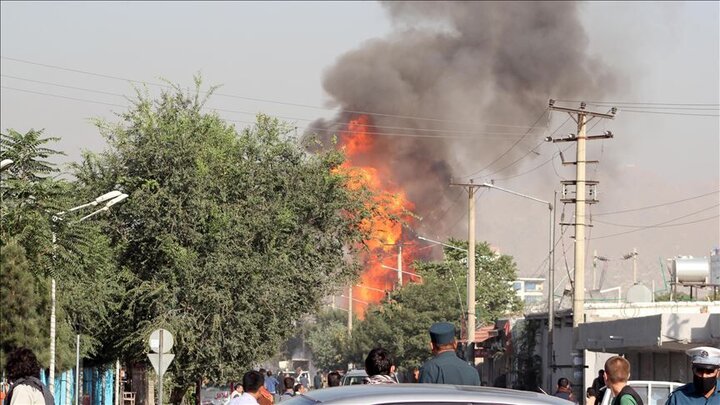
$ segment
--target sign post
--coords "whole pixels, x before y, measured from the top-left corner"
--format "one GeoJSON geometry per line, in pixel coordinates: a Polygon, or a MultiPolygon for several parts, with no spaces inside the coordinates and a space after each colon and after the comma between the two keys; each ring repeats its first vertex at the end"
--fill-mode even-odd
{"type": "Polygon", "coordinates": [[[168,331],[164,329],[157,329],[151,333],[149,340],[149,345],[152,353],[148,353],[148,357],[152,365],[158,376],[158,405],[163,405],[163,375],[174,358],[174,354],[169,353],[174,344],[173,335],[168,331]]]}

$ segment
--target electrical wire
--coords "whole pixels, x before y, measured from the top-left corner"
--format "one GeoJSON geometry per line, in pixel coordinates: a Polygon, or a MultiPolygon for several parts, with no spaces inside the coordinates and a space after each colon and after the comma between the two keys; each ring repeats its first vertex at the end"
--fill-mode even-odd
{"type": "MultiPolygon", "coordinates": [[[[557,154],[553,154],[550,159],[542,163],[534,168],[516,175],[508,176],[504,178],[496,179],[492,179],[500,181],[506,180],[524,175],[534,171],[545,165],[553,160],[557,154]]],[[[514,165],[523,159],[531,153],[537,148],[545,142],[544,140],[534,148],[520,158],[500,169],[486,176],[488,177],[498,173],[514,165]]],[[[568,116],[565,121],[558,126],[549,136],[550,137],[554,136],[570,119],[572,117],[568,116]]],[[[569,146],[563,151],[567,150],[571,146],[569,146]]]]}
{"type": "Polygon", "coordinates": [[[546,107],[541,113],[528,130],[516,141],[505,151],[492,161],[482,168],[468,175],[461,177],[472,177],[477,175],[484,171],[502,158],[506,155],[520,143],[536,126],[544,116],[548,113],[549,109],[546,107]]]}
{"type": "Polygon", "coordinates": [[[600,216],[631,212],[644,210],[654,208],[667,206],[679,203],[693,200],[715,194],[720,193],[720,189],[712,192],[707,193],[679,200],[653,205],[635,208],[629,209],[625,209],[616,211],[612,211],[601,213],[597,213],[593,216],[600,216]]]}
{"type": "MultiPolygon", "coordinates": [[[[615,101],[587,101],[588,104],[603,105],[617,106],[618,105],[654,105],[677,106],[720,106],[720,104],[708,103],[670,103],[648,102],[637,102],[615,101]]],[[[555,100],[561,102],[578,103],[583,102],[579,100],[555,100]]]]}
{"type": "MultiPolygon", "coordinates": [[[[298,103],[287,102],[276,100],[257,98],[217,92],[212,94],[219,96],[258,102],[262,102],[283,105],[329,111],[339,112],[353,114],[359,114],[423,121],[442,122],[459,124],[495,126],[522,128],[529,128],[524,126],[501,124],[484,124],[476,122],[468,122],[436,118],[406,115],[392,114],[376,112],[345,109],[338,110],[331,108],[298,103]]],[[[173,88],[169,85],[160,83],[143,81],[83,70],[64,67],[56,65],[42,63],[4,56],[0,56],[0,58],[16,62],[34,65],[54,69],[61,70],[104,78],[129,82],[138,84],[142,84],[165,88],[173,88]]]]}
{"type": "MultiPolygon", "coordinates": [[[[474,132],[467,130],[453,130],[427,129],[408,127],[373,125],[365,125],[370,128],[383,128],[407,130],[415,132],[427,131],[432,132],[464,133],[471,134],[467,136],[455,135],[445,135],[439,134],[435,135],[411,133],[393,133],[377,131],[364,131],[369,135],[399,137],[473,140],[480,138],[488,138],[505,139],[524,136],[524,134],[508,132],[474,132]]],[[[49,93],[17,88],[15,87],[3,86],[7,89],[41,95],[91,103],[123,107],[122,105],[49,93]]],[[[18,79],[37,83],[53,85],[59,87],[113,96],[127,98],[122,94],[74,86],[70,86],[48,82],[21,78],[18,79]]],[[[308,126],[304,126],[302,129],[337,134],[352,134],[355,132],[345,129],[338,129],[336,130],[324,128],[308,126]]],[[[220,108],[208,107],[211,110],[226,113],[235,113],[256,116],[259,112],[246,111],[220,108]]],[[[312,119],[279,115],[273,115],[276,117],[282,119],[302,121],[315,121],[312,119]]],[[[4,75],[0,75],[1,76],[15,79],[15,76],[4,75]]],[[[248,121],[241,121],[235,120],[235,122],[252,123],[248,121]]]]}
{"type": "MultiPolygon", "coordinates": [[[[125,95],[122,94],[87,88],[67,85],[52,82],[30,79],[12,75],[0,74],[1,77],[64,88],[89,92],[120,97],[127,99],[125,95]]],[[[464,133],[472,135],[478,135],[477,131],[469,130],[439,129],[376,125],[370,125],[358,123],[354,125],[370,128],[382,128],[391,129],[410,130],[416,132],[431,132],[454,133],[464,133]]],[[[255,116],[260,112],[245,111],[212,107],[208,107],[209,109],[221,112],[243,114],[255,116]]],[[[276,118],[301,121],[315,121],[315,118],[305,118],[277,115],[273,114],[276,118]]],[[[523,134],[507,132],[486,132],[481,134],[496,135],[503,135],[503,138],[516,136],[518,137],[523,134]]],[[[488,124],[488,126],[493,126],[493,124],[488,124]]]]}
{"type": "Polygon", "coordinates": [[[657,225],[647,226],[626,225],[606,222],[596,220],[595,222],[607,225],[622,227],[629,228],[643,228],[641,229],[650,228],[663,228],[681,226],[702,222],[720,217],[720,215],[716,215],[714,216],[705,218],[693,221],[676,224],[657,225]]]}
{"type": "Polygon", "coordinates": [[[633,110],[623,109],[622,112],[639,113],[653,114],[668,115],[689,116],[714,117],[720,117],[720,114],[702,114],[686,113],[664,112],[655,111],[633,110]]]}
{"type": "MultiPolygon", "coordinates": [[[[655,224],[637,228],[627,231],[602,236],[593,238],[595,240],[618,236],[636,232],[648,229],[660,228],[662,224],[665,225],[670,223],[699,213],[716,207],[720,205],[718,204],[713,206],[709,207],[678,217],[665,221],[655,224]]],[[[719,217],[717,216],[703,219],[682,224],[674,224],[678,226],[701,222],[705,221],[719,217]]]]}

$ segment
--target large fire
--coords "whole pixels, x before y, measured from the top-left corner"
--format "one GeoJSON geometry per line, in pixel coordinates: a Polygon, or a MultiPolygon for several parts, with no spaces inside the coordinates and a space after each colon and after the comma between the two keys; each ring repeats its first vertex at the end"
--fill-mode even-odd
{"type": "Polygon", "coordinates": [[[353,289],[353,311],[362,319],[368,304],[377,303],[399,283],[397,268],[402,264],[402,281],[414,280],[413,269],[409,266],[415,258],[415,246],[403,243],[403,226],[396,220],[400,219],[408,223],[412,223],[412,216],[408,214],[414,207],[413,203],[407,199],[406,193],[397,184],[393,184],[391,173],[387,165],[376,157],[374,137],[368,115],[360,115],[347,123],[347,130],[342,132],[340,139],[341,145],[347,155],[347,159],[342,168],[352,175],[351,188],[367,187],[377,193],[376,202],[380,208],[372,217],[361,224],[371,234],[370,239],[365,242],[369,248],[370,255],[364,259],[364,269],[359,282],[353,289]]]}

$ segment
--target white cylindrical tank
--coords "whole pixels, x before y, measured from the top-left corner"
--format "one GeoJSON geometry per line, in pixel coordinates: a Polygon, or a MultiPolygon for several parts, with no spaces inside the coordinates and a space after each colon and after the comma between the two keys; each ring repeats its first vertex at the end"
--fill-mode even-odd
{"type": "Polygon", "coordinates": [[[710,271],[709,260],[706,258],[675,258],[673,261],[673,277],[676,283],[707,283],[710,271]]]}

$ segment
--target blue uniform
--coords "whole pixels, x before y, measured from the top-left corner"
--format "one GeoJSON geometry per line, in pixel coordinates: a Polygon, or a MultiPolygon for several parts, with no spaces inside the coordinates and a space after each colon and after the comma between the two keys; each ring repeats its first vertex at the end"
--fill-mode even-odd
{"type": "Polygon", "coordinates": [[[480,385],[480,379],[477,370],[456,356],[455,351],[446,351],[438,354],[433,358],[425,362],[420,371],[419,383],[449,384],[462,385],[480,385]]]}
{"type": "Polygon", "coordinates": [[[709,398],[705,398],[704,394],[696,392],[694,384],[690,383],[682,386],[674,391],[667,400],[666,405],[720,405],[720,384],[716,384],[715,390],[709,398]]]}

